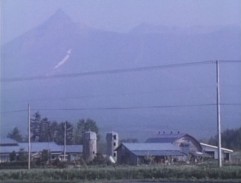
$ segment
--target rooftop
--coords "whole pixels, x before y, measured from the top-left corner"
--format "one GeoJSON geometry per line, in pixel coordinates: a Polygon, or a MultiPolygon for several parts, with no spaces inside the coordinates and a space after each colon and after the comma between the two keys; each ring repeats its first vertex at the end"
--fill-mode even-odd
{"type": "Polygon", "coordinates": [[[133,153],[138,156],[148,156],[146,155],[155,156],[182,156],[186,154],[182,152],[178,149],[180,148],[170,143],[123,143],[122,145],[126,147],[128,149],[133,153]]]}
{"type": "Polygon", "coordinates": [[[157,136],[149,138],[145,141],[148,143],[172,143],[178,139],[186,135],[187,134],[181,133],[165,133],[163,132],[162,134],[158,134],[157,136]]]}

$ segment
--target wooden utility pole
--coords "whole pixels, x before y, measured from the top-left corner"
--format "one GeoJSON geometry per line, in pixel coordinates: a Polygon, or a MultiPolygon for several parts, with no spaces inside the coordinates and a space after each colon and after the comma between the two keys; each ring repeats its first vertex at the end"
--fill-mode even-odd
{"type": "Polygon", "coordinates": [[[64,127],[64,161],[66,161],[66,135],[67,137],[66,131],[67,125],[66,127],[67,123],[66,125],[67,122],[65,122],[64,127]]]}
{"type": "Polygon", "coordinates": [[[219,79],[219,63],[220,62],[216,61],[216,87],[217,103],[217,125],[218,141],[218,157],[219,167],[222,167],[222,159],[221,142],[221,123],[220,106],[220,96],[219,79]]]}
{"type": "Polygon", "coordinates": [[[31,128],[30,113],[30,106],[28,103],[28,167],[29,171],[31,167],[31,128]]]}

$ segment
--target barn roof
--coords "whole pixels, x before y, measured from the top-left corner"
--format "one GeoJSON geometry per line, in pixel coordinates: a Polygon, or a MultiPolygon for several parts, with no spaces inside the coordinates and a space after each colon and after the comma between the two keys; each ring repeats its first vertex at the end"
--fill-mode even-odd
{"type": "MultiPolygon", "coordinates": [[[[55,143],[56,142],[32,142],[31,145],[31,152],[39,152],[45,150],[50,150],[52,152],[62,152],[63,150],[63,148],[55,143]]],[[[28,143],[19,143],[19,146],[20,148],[26,150],[24,151],[28,151],[28,143]]]]}
{"type": "Polygon", "coordinates": [[[202,147],[199,141],[192,136],[188,134],[184,133],[164,133],[162,134],[158,134],[157,136],[149,138],[145,141],[148,143],[173,143],[179,139],[183,138],[188,139],[193,142],[198,149],[198,151],[202,151],[202,147]]]}
{"type": "Polygon", "coordinates": [[[148,156],[146,155],[155,156],[181,156],[185,155],[184,153],[180,151],[179,147],[176,146],[170,143],[123,143],[121,144],[134,154],[138,156],[148,156]]]}
{"type": "Polygon", "coordinates": [[[180,150],[179,147],[176,146],[170,143],[123,143],[124,146],[130,150],[180,150]]]}
{"type": "MultiPolygon", "coordinates": [[[[31,151],[32,153],[44,151],[42,150],[48,150],[52,152],[56,152],[58,153],[63,152],[64,148],[64,146],[62,145],[58,145],[54,142],[32,142],[31,145],[31,151]]],[[[9,140],[4,141],[6,145],[0,146],[0,153],[4,154],[14,152],[12,151],[19,152],[22,148],[24,151],[28,151],[28,143],[18,143],[13,140],[12,142],[11,139],[9,140]],[[11,142],[16,143],[15,145],[7,145],[11,142]]],[[[83,150],[83,146],[81,145],[66,145],[66,152],[69,153],[81,153],[83,150]]]]}
{"type": "Polygon", "coordinates": [[[0,149],[0,154],[7,154],[13,152],[13,151],[18,152],[19,152],[20,148],[17,144],[16,146],[1,146],[0,149]]]}
{"type": "Polygon", "coordinates": [[[0,141],[0,146],[9,145],[17,145],[18,143],[18,142],[12,139],[8,138],[2,138],[1,136],[0,141]]]}
{"type": "MultiPolygon", "coordinates": [[[[216,146],[204,143],[200,143],[202,147],[203,146],[205,148],[218,149],[218,146],[216,146]]],[[[224,148],[222,147],[221,149],[222,151],[231,153],[234,151],[232,149],[224,148]]]]}
{"type": "Polygon", "coordinates": [[[172,133],[168,134],[164,133],[162,134],[158,134],[157,136],[149,138],[145,141],[148,143],[172,143],[178,139],[186,135],[187,134],[181,133],[172,133]]]}

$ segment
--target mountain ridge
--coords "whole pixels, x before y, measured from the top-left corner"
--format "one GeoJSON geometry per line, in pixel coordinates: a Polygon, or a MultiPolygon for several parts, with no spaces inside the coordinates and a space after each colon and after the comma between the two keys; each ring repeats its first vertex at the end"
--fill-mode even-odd
{"type": "MultiPolygon", "coordinates": [[[[44,111],[48,108],[85,108],[139,106],[195,104],[215,102],[215,76],[213,67],[206,65],[161,70],[109,75],[54,79],[41,81],[33,80],[8,83],[2,83],[1,98],[11,100],[13,102],[1,101],[1,108],[7,111],[23,109],[29,101],[35,110],[39,109],[42,115],[54,119],[60,118],[64,120],[90,117],[96,120],[103,131],[114,130],[119,131],[127,136],[137,135],[139,137],[146,131],[152,132],[167,125],[171,128],[177,129],[202,136],[213,135],[216,126],[215,119],[215,107],[205,108],[200,107],[175,109],[151,110],[95,111],[71,111],[67,112],[51,111],[44,111]],[[48,98],[62,98],[62,100],[32,100],[35,99],[46,99],[48,98]],[[205,129],[212,129],[203,134],[205,129]],[[78,97],[80,96],[97,96],[95,97],[78,97]],[[201,124],[204,120],[207,126],[201,124]],[[139,132],[133,133],[138,128],[139,132]],[[76,99],[68,99],[72,96],[76,99]]],[[[54,14],[45,22],[5,45],[2,49],[1,77],[7,78],[50,75],[127,68],[133,68],[147,66],[160,65],[221,59],[234,60],[241,58],[240,32],[227,29],[222,31],[202,34],[173,34],[173,31],[167,34],[151,33],[119,33],[100,30],[87,26],[81,28],[61,11],[54,14]],[[63,65],[54,69],[58,64],[63,65]]],[[[25,120],[27,116],[23,113],[15,113],[11,116],[4,114],[1,118],[1,129],[8,132],[11,127],[23,124],[22,128],[26,129],[25,120]]],[[[224,107],[224,127],[237,125],[240,120],[240,111],[235,109],[234,114],[230,114],[230,108],[224,107]]],[[[232,66],[221,67],[222,73],[233,74],[228,77],[236,86],[239,82],[240,69],[232,66]]],[[[240,97],[240,93],[236,93],[230,88],[223,88],[222,93],[222,100],[233,101],[240,97]]],[[[229,82],[222,74],[222,85],[229,82]]]]}

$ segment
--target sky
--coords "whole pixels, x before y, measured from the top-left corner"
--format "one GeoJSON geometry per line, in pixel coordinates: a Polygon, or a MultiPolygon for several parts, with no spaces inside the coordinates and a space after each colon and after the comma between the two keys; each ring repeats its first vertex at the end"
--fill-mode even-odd
{"type": "Polygon", "coordinates": [[[147,23],[157,25],[162,25],[183,27],[196,26],[221,26],[230,25],[241,26],[241,1],[239,0],[150,0],[92,0],[94,1],[86,0],[1,0],[1,44],[5,43],[9,41],[44,22],[46,20],[59,9],[61,9],[69,15],[73,21],[86,24],[93,27],[105,30],[123,32],[127,32],[132,28],[142,23],[147,23]]]}
{"type": "MultiPolygon", "coordinates": [[[[1,35],[0,46],[8,42],[45,22],[53,14],[58,10],[61,9],[75,22],[86,24],[92,27],[104,30],[119,32],[126,32],[143,23],[158,25],[182,27],[203,26],[229,26],[231,25],[241,27],[241,0],[0,0],[1,24],[1,35]]],[[[99,82],[89,82],[87,79],[82,82],[86,85],[82,95],[71,83],[63,82],[66,86],[68,84],[75,89],[71,89],[77,92],[76,96],[86,95],[85,90],[91,95],[96,96],[107,93],[111,94],[120,92],[127,93],[136,93],[132,86],[132,82],[134,83],[133,87],[139,85],[142,87],[143,80],[139,79],[140,83],[131,81],[123,83],[121,78],[116,77],[121,82],[113,82],[112,78],[109,80],[105,78],[100,78],[100,87],[96,87],[99,82]],[[108,91],[110,84],[116,83],[115,89],[120,91],[113,90],[108,91]]],[[[117,112],[112,115],[107,111],[105,115],[87,113],[82,115],[93,116],[98,120],[112,123],[112,119],[122,121],[122,116],[126,117],[129,121],[133,120],[146,122],[148,120],[152,121],[153,128],[159,125],[160,116],[168,117],[177,115],[175,110],[160,115],[159,111],[145,111],[140,115],[134,112],[127,115],[125,113],[117,112]]],[[[113,102],[113,106],[126,105],[132,106],[139,102],[154,105],[149,100],[148,95],[140,95],[135,98],[131,95],[128,96],[122,95],[115,97],[112,96],[87,98],[85,102],[80,105],[94,107],[102,105],[99,105],[113,102]],[[137,97],[143,97],[141,100],[137,97]]],[[[28,85],[28,89],[17,83],[16,86],[10,85],[8,92],[9,96],[16,94],[16,99],[21,102],[17,105],[13,101],[9,106],[17,109],[17,107],[22,108],[26,107],[25,102],[32,99],[27,92],[36,87],[28,85]],[[18,95],[20,90],[23,92],[23,99],[18,95]],[[15,88],[22,88],[17,92],[16,93],[15,88]]],[[[39,99],[44,99],[53,97],[57,98],[58,91],[60,91],[59,98],[74,96],[71,90],[63,90],[54,88],[53,92],[40,92],[34,96],[37,100],[36,104],[45,107],[49,104],[39,102],[39,99]]],[[[74,56],[75,52],[74,48],[68,47],[61,56],[52,67],[56,69],[71,60],[74,56]]],[[[59,100],[50,104],[58,106],[60,102],[64,107],[68,104],[71,108],[73,104],[71,99],[66,101],[59,100]]],[[[240,70],[232,67],[232,78],[236,78],[236,76],[240,76],[240,70]]],[[[150,75],[150,88],[155,89],[155,81],[150,75]]],[[[239,90],[231,91],[239,93],[225,98],[236,100],[234,96],[240,96],[239,90]]],[[[179,79],[183,80],[183,78],[174,75],[170,73],[171,80],[179,79]]],[[[199,111],[194,108],[193,116],[199,118],[199,111]]],[[[231,81],[239,87],[239,80],[229,79],[228,83],[231,81]]],[[[23,112],[21,118],[15,117],[24,121],[27,118],[23,112]]],[[[231,118],[236,116],[228,111],[227,116],[231,118]]],[[[203,119],[206,120],[208,113],[204,112],[203,119]]],[[[79,106],[79,101],[84,99],[79,98],[75,106],[79,106]]],[[[234,119],[240,120],[239,112],[234,119]]],[[[66,119],[66,113],[61,113],[62,117],[66,119]]],[[[54,83],[50,86],[58,86],[58,82],[54,83]]],[[[169,87],[171,83],[163,82],[169,87]]],[[[183,121],[189,120],[189,115],[187,119],[183,118],[183,121]]],[[[149,62],[146,62],[149,66],[153,65],[149,62]]],[[[144,92],[149,90],[143,87],[144,92]]],[[[56,112],[53,118],[59,115],[56,112]]],[[[181,97],[176,97],[178,102],[181,97]]],[[[99,62],[94,68],[98,68],[99,62]]],[[[12,68],[20,66],[16,64],[12,68]]],[[[157,103],[156,97],[153,101],[157,103]]],[[[94,79],[89,81],[96,81],[95,77],[94,79]]],[[[80,116],[79,112],[75,116],[80,116]]],[[[43,81],[42,86],[46,85],[43,81]]],[[[105,64],[102,68],[106,68],[105,64]]],[[[147,79],[143,74],[143,78],[147,79]]],[[[180,81],[180,85],[184,84],[180,81]]],[[[167,94],[173,94],[172,92],[167,94]]]]}

